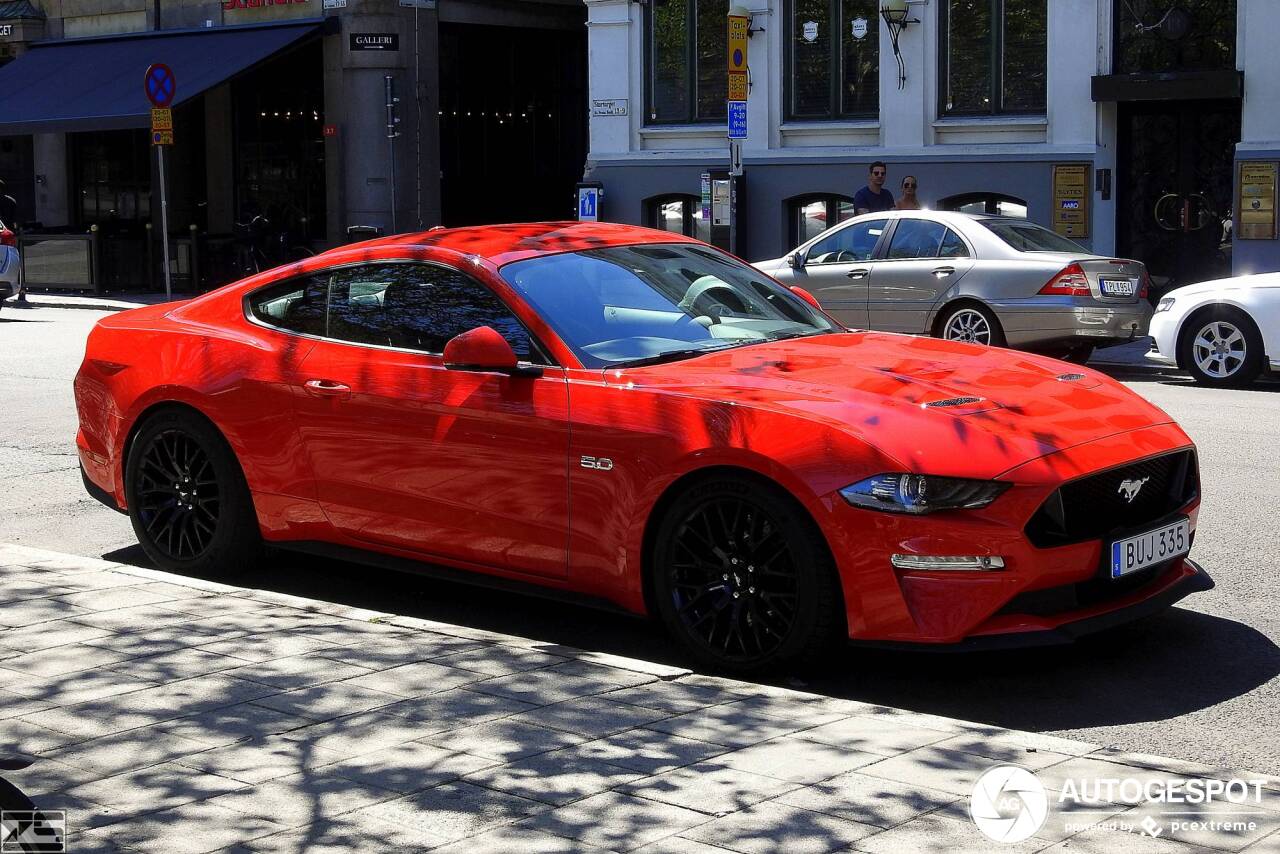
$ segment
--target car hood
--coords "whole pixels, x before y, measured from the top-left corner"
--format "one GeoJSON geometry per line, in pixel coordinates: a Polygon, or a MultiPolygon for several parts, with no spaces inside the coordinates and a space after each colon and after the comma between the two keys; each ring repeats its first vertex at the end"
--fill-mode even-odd
{"type": "Polygon", "coordinates": [[[908,470],[960,477],[991,478],[1038,457],[1108,436],[1172,421],[1168,415],[1119,383],[1091,369],[1017,351],[905,335],[854,332],[748,346],[663,365],[606,371],[606,381],[765,409],[823,423],[866,443],[908,470]]]}
{"type": "Polygon", "coordinates": [[[1263,273],[1251,275],[1240,276],[1207,281],[1179,287],[1166,293],[1165,297],[1194,296],[1223,292],[1232,290],[1274,288],[1280,288],[1280,273],[1263,273]]]}

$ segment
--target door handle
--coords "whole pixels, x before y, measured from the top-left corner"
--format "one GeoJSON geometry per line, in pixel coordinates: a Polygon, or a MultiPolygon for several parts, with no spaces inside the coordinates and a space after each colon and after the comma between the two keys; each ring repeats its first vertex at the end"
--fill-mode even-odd
{"type": "Polygon", "coordinates": [[[866,269],[856,269],[847,273],[847,278],[856,280],[866,278],[870,271],[866,269]]]}
{"type": "Polygon", "coordinates": [[[305,382],[304,385],[308,392],[316,396],[329,396],[344,397],[350,394],[350,387],[345,384],[330,380],[320,379],[313,379],[305,382]]]}
{"type": "Polygon", "coordinates": [[[931,274],[940,279],[948,277],[954,274],[956,268],[950,267],[941,267],[933,270],[931,274]]]}

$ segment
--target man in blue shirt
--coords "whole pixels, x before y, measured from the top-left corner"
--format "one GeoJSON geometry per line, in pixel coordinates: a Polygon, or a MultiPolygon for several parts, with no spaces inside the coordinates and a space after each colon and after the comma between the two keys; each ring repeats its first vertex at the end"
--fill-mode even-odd
{"type": "Polygon", "coordinates": [[[883,187],[887,178],[887,167],[883,161],[876,161],[869,167],[869,178],[868,185],[857,191],[854,198],[854,206],[857,214],[893,210],[896,202],[891,192],[883,187]]]}

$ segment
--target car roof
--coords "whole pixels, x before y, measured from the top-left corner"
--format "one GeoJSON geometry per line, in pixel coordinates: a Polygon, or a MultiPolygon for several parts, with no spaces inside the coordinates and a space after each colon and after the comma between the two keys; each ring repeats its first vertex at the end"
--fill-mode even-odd
{"type": "Polygon", "coordinates": [[[432,229],[427,231],[396,235],[340,247],[338,252],[351,249],[395,246],[441,248],[487,259],[496,266],[531,257],[615,246],[662,243],[698,243],[692,238],[670,232],[618,223],[565,221],[501,224],[432,229]]]}

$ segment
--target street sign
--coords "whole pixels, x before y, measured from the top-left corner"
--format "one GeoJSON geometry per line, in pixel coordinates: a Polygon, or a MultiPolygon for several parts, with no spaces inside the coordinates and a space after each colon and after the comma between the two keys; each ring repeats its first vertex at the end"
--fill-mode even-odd
{"type": "Polygon", "coordinates": [[[146,96],[154,107],[165,108],[170,106],[176,94],[176,78],[172,70],[166,65],[162,63],[155,63],[148,67],[144,76],[144,89],[146,96]]]}
{"type": "Polygon", "coordinates": [[[173,131],[172,112],[172,108],[153,108],[151,111],[151,129],[153,133],[157,131],[173,131]]]}
{"type": "Polygon", "coordinates": [[[599,202],[600,188],[590,186],[580,186],[578,190],[578,204],[577,209],[579,221],[585,221],[594,222],[599,220],[599,202]]]}
{"type": "Polygon", "coordinates": [[[153,145],[162,146],[172,146],[174,142],[173,130],[156,130],[152,132],[152,139],[153,145]]]}
{"type": "Polygon", "coordinates": [[[728,77],[728,101],[743,101],[747,100],[748,85],[748,75],[744,72],[729,72],[728,77]]]}
{"type": "Polygon", "coordinates": [[[750,18],[731,14],[728,18],[728,41],[727,48],[728,68],[729,72],[745,72],[747,68],[747,45],[749,24],[750,18]]]}
{"type": "Polygon", "coordinates": [[[747,139],[747,103],[743,100],[732,100],[727,103],[728,109],[728,139],[747,139]]]}

